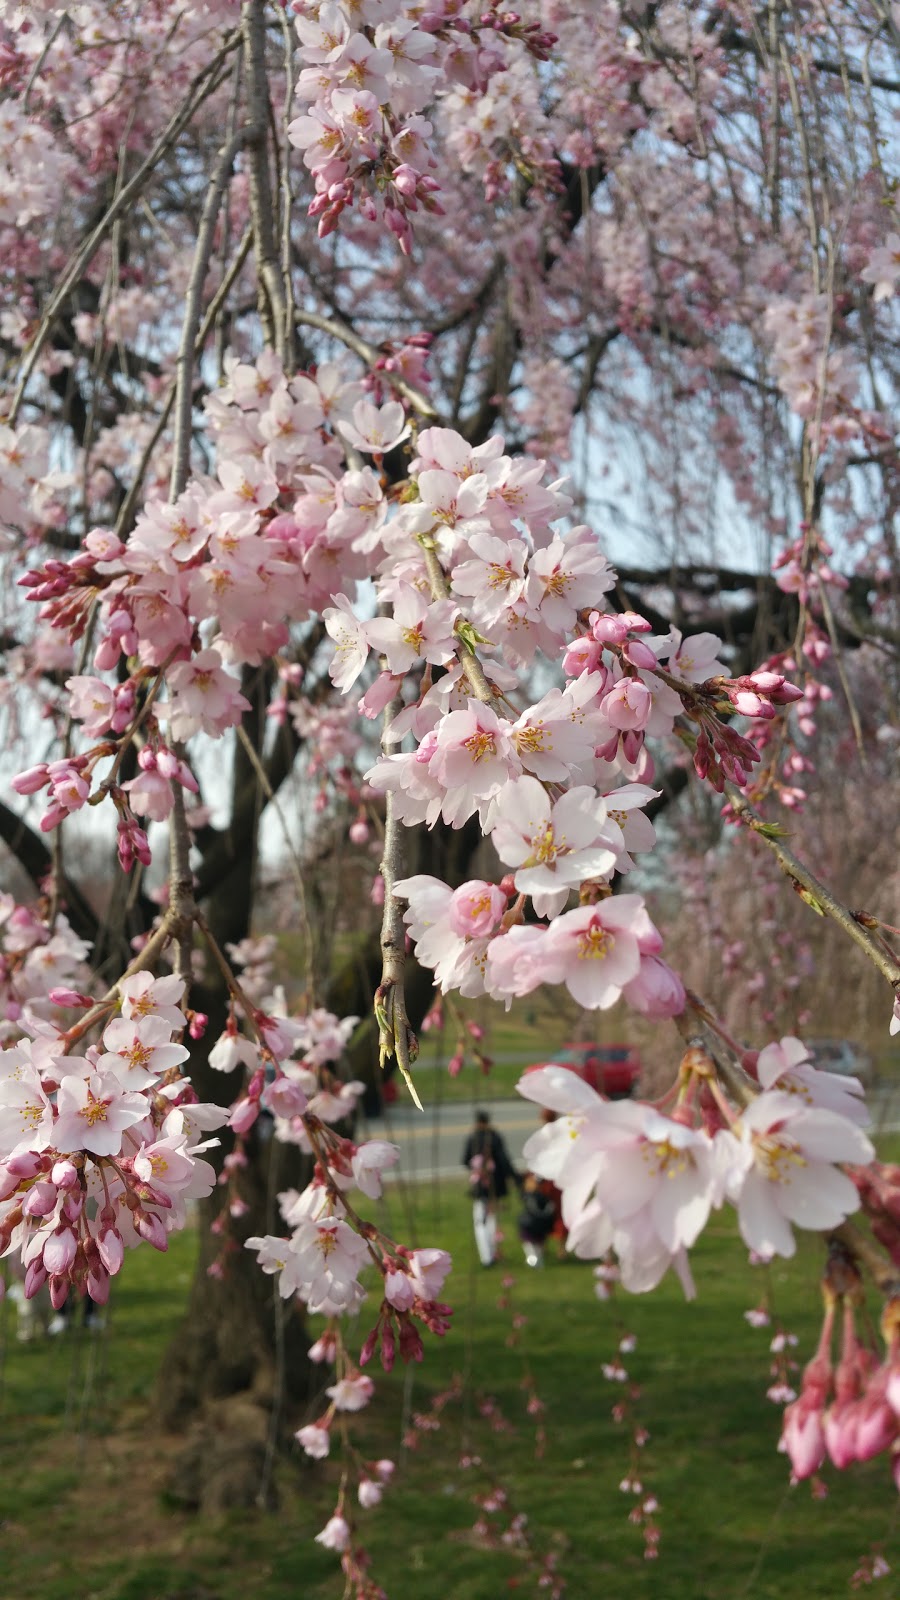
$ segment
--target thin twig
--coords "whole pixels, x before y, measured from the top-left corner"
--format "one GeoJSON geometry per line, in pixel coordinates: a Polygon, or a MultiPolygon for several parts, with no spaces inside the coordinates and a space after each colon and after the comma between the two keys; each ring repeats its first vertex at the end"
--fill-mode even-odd
{"type": "Polygon", "coordinates": [[[193,375],[198,333],[201,319],[202,294],[212,252],[216,225],[225,189],[230,177],[235,158],[247,139],[246,129],[238,129],[220,149],[210,180],[201,214],[190,279],[187,291],[182,333],[176,364],[175,418],[173,454],[169,494],[170,501],[174,502],[185,488],[190,470],[191,418],[193,403],[193,375]]]}
{"type": "Polygon", "coordinates": [[[732,785],[726,785],[725,792],[732,809],[765,843],[775,855],[784,873],[795,885],[811,907],[835,921],[864,952],[895,991],[900,990],[900,964],[867,929],[860,925],[850,910],[817,878],[758,814],[743,794],[732,785]]]}
{"type": "MultiPolygon", "coordinates": [[[[379,349],[360,336],[345,323],[335,317],[330,317],[311,311],[299,310],[294,313],[297,324],[311,327],[337,339],[354,352],[373,369],[381,358],[379,349]]],[[[419,415],[428,420],[437,419],[439,413],[423,393],[397,373],[382,370],[381,375],[412,407],[419,415]]]]}
{"type": "Polygon", "coordinates": [[[102,218],[76,252],[51,296],[24,361],[6,422],[12,427],[24,399],[27,386],[57,315],[69,294],[115,221],[140,191],[146,179],[155,172],[162,157],[176,141],[198,108],[218,87],[221,80],[217,75],[220,67],[239,42],[237,33],[232,33],[216,56],[193,79],[187,96],[181,107],[170,119],[162,133],[133,176],[117,195],[102,218]]]}
{"type": "Polygon", "coordinates": [[[744,1069],[739,1057],[728,1045],[712,1024],[710,1011],[697,996],[688,993],[686,1009],[674,1019],[677,1028],[688,1047],[698,1045],[714,1063],[717,1073],[731,1097],[742,1107],[747,1107],[759,1093],[759,1087],[744,1069]]]}
{"type": "Polygon", "coordinates": [[[279,17],[284,43],[285,80],[283,123],[284,148],[281,164],[281,265],[284,299],[284,339],[286,371],[291,376],[295,367],[295,313],[292,265],[292,248],[291,231],[293,200],[290,177],[290,143],[288,135],[288,125],[293,115],[293,100],[294,88],[293,65],[294,38],[286,15],[282,11],[279,17]]]}
{"type": "MultiPolygon", "coordinates": [[[[404,984],[406,961],[406,934],[401,903],[394,897],[394,886],[406,873],[404,826],[395,808],[393,792],[387,791],[384,844],[381,872],[384,884],[384,906],[381,931],[382,979],[376,998],[375,1013],[379,1029],[379,1053],[381,1066],[389,1055],[393,1054],[414,1102],[420,1110],[424,1110],[412,1080],[410,1068],[418,1052],[418,1043],[410,1027],[406,1011],[404,984]]],[[[383,743],[385,749],[390,726],[400,707],[395,700],[385,709],[383,743]]]]}
{"type": "MultiPolygon", "coordinates": [[[[132,514],[150,461],[169,420],[176,394],[177,380],[172,379],[162,410],[153,432],[146,444],[132,482],[118,515],[115,531],[119,538],[125,538],[130,530],[132,514]]],[[[210,302],[197,335],[194,350],[195,358],[201,354],[209,333],[234,282],[246,261],[252,241],[252,227],[248,224],[236,253],[221,284],[210,302]]]]}
{"type": "Polygon", "coordinates": [[[31,69],[24,93],[22,103],[23,114],[28,114],[30,97],[36,81],[61,30],[68,21],[68,13],[65,9],[59,16],[53,28],[47,37],[44,44],[31,69]]]}
{"type": "MultiPolygon", "coordinates": [[[[493,704],[496,697],[477,655],[460,639],[457,648],[462,670],[474,697],[486,704],[493,704]]],[[[429,537],[419,539],[424,555],[426,569],[433,597],[436,602],[450,598],[450,591],[435,546],[429,537]]]]}

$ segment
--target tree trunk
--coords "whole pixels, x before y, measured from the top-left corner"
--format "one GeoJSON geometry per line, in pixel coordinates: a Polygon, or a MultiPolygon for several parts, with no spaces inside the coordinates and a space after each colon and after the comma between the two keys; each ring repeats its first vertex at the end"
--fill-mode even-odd
{"type": "Polygon", "coordinates": [[[243,1248],[246,1237],[258,1232],[280,1232],[283,1226],[277,1208],[277,1191],[308,1180],[308,1165],[296,1150],[253,1136],[247,1142],[248,1165],[240,1173],[240,1195],[250,1208],[241,1219],[226,1218],[226,1232],[211,1231],[223,1208],[223,1189],[219,1189],[198,1207],[199,1255],[186,1316],[168,1349],[160,1377],[159,1414],[164,1427],[185,1436],[168,1485],[168,1493],[182,1505],[211,1514],[232,1507],[274,1502],[271,1465],[297,1425],[297,1417],[309,1398],[312,1368],[307,1355],[309,1339],[297,1302],[280,1300],[276,1280],[261,1273],[255,1254],[243,1248]]]}
{"type": "MultiPolygon", "coordinates": [[[[159,1381],[159,1416],[165,1428],[185,1434],[168,1489],[180,1504],[210,1512],[272,1499],[272,1457],[290,1438],[320,1376],[309,1362],[303,1314],[293,1301],[281,1302],[272,1279],[264,1275],[243,1241],[251,1235],[283,1232],[277,1201],[278,1191],[306,1186],[310,1164],[295,1147],[283,1146],[266,1137],[269,1121],[263,1117],[246,1144],[248,1163],[238,1174],[237,1191],[249,1209],[239,1220],[225,1216],[223,1234],[210,1232],[225,1203],[222,1187],[199,1207],[200,1252],[187,1312],[167,1351],[159,1381]],[[221,1258],[224,1276],[211,1276],[208,1268],[221,1258]]],[[[341,1015],[358,1014],[365,1020],[348,1052],[345,1071],[374,1087],[380,1080],[372,1001],[382,971],[378,935],[374,935],[332,978],[327,1003],[341,1015]]],[[[209,923],[219,943],[241,940],[250,930],[254,850],[237,851],[206,903],[209,923]]],[[[201,1100],[220,1100],[237,1086],[208,1067],[206,1054],[224,1027],[228,1005],[223,987],[203,986],[194,991],[193,1004],[210,1016],[205,1042],[192,1050],[190,1075],[201,1100]]],[[[461,830],[436,829],[420,847],[426,867],[456,884],[470,874],[479,831],[468,827],[461,830]]],[[[433,999],[433,974],[410,961],[406,998],[411,1025],[417,1030],[433,999]]],[[[214,1162],[219,1168],[232,1142],[226,1129],[214,1162]]]]}

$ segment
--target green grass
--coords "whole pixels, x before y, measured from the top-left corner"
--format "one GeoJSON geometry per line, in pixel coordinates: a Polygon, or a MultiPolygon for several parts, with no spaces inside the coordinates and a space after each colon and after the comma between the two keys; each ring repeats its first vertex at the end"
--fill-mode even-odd
{"type": "MultiPolygon", "coordinates": [[[[511,1349],[512,1311],[499,1305],[503,1274],[474,1266],[468,1201],[455,1184],[409,1197],[391,1190],[380,1221],[403,1236],[453,1249],[457,1265],[446,1289],[457,1311],[447,1340],[428,1340],[425,1364],[380,1381],[376,1403],[354,1424],[363,1454],[396,1457],[400,1472],[380,1511],[360,1513],[376,1576],[393,1600],[497,1600],[509,1591],[538,1595],[526,1557],[474,1537],[472,1495],[500,1482],[514,1510],[525,1512],[534,1551],[554,1551],[573,1600],[832,1600],[844,1594],[859,1557],[892,1529],[896,1496],[884,1458],[847,1474],[827,1473],[832,1497],[817,1503],[807,1487],[789,1489],[784,1459],[775,1453],[780,1413],[767,1399],[769,1332],[749,1328],[742,1313],[759,1301],[767,1276],[776,1317],[798,1336],[801,1361],[811,1353],[820,1318],[816,1276],[822,1249],[810,1239],[793,1265],[777,1264],[768,1274],[748,1268],[729,1222],[717,1217],[695,1253],[698,1301],[686,1306],[676,1284],[667,1282],[652,1296],[598,1303],[589,1266],[551,1259],[541,1273],[524,1269],[509,1215],[505,1256],[515,1275],[514,1305],[527,1319],[511,1349]],[[632,1501],[617,1488],[630,1463],[628,1433],[609,1414],[625,1390],[602,1376],[625,1328],[637,1334],[637,1349],[624,1359],[640,1391],[636,1413],[652,1435],[639,1460],[643,1481],[660,1498],[660,1560],[645,1562],[640,1534],[626,1519],[632,1501]],[[463,1398],[446,1406],[438,1432],[421,1432],[415,1451],[401,1447],[401,1417],[425,1412],[457,1373],[463,1377],[463,1398]],[[536,1419],[526,1414],[526,1376],[546,1406],[546,1453],[537,1460],[536,1419]],[[493,1432],[479,1410],[490,1395],[509,1431],[493,1432]],[[462,1454],[481,1456],[485,1467],[461,1468],[462,1454]]],[[[337,1559],[310,1541],[333,1507],[340,1463],[285,1462],[279,1470],[280,1512],[208,1519],[167,1508],[160,1489],[176,1442],[160,1436],[153,1423],[153,1397],[163,1348],[184,1302],[194,1242],[182,1236],[166,1260],[145,1248],[129,1256],[107,1332],[18,1347],[7,1321],[0,1442],[3,1493],[0,1553],[3,1600],[337,1600],[343,1587],[337,1559]]],[[[891,1578],[873,1592],[894,1596],[891,1578]]]]}

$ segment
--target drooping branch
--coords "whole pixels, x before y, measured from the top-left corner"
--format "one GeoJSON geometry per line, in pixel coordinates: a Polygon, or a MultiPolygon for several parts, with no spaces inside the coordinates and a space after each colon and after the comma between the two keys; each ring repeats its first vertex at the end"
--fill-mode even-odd
{"type": "Polygon", "coordinates": [[[900,992],[900,963],[872,933],[858,921],[853,912],[840,901],[793,852],[783,841],[781,830],[765,822],[742,793],[732,785],[726,785],[726,794],[730,805],[739,818],[759,837],[774,854],[781,869],[803,899],[815,911],[832,919],[864,953],[896,993],[900,992]]]}
{"type": "Polygon", "coordinates": [[[188,286],[181,338],[176,364],[176,377],[173,455],[170,484],[170,500],[175,501],[186,485],[190,467],[191,418],[193,399],[193,371],[201,317],[202,293],[213,248],[216,225],[224,194],[236,156],[247,140],[247,129],[241,128],[236,131],[220,149],[212,174],[201,214],[191,274],[188,286]]]}
{"type": "Polygon", "coordinates": [[[260,305],[268,345],[277,352],[283,361],[287,359],[286,316],[285,294],[274,229],[274,215],[268,153],[269,99],[265,52],[266,47],[265,0],[244,0],[242,11],[243,58],[246,83],[248,122],[246,141],[249,147],[250,205],[258,276],[261,290],[260,305]]]}
{"type": "MultiPolygon", "coordinates": [[[[418,1042],[410,1026],[407,1013],[404,982],[406,969],[406,933],[400,901],[395,896],[395,885],[406,876],[406,830],[398,813],[393,792],[389,790],[385,800],[385,829],[381,871],[384,887],[384,904],[381,933],[382,976],[375,998],[375,1016],[378,1026],[379,1064],[383,1069],[387,1059],[393,1056],[416,1105],[424,1110],[411,1077],[411,1067],[418,1054],[418,1042]]],[[[385,708],[382,747],[387,752],[391,723],[403,705],[398,698],[385,708]]]]}
{"type": "Polygon", "coordinates": [[[163,131],[130,180],[122,186],[100,220],[75,253],[70,263],[61,276],[46,306],[22,367],[8,418],[10,425],[15,422],[30,379],[47,338],[64,303],[115,222],[125,213],[157,170],[162,157],[173,147],[201,104],[214,93],[224,79],[220,70],[239,42],[239,34],[232,32],[220,50],[196,75],[180,108],[169,120],[163,131]]]}
{"type": "MultiPolygon", "coordinates": [[[[344,322],[335,316],[329,317],[308,310],[295,311],[295,323],[316,329],[336,339],[352,350],[373,369],[381,355],[377,348],[360,336],[344,322]]],[[[424,419],[436,419],[438,414],[432,404],[423,393],[397,373],[384,372],[385,379],[424,419]]]]}

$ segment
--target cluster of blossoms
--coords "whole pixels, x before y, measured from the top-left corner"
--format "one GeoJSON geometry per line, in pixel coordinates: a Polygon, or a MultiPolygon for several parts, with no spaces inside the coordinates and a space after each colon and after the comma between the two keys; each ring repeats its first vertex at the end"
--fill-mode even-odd
{"type": "Polygon", "coordinates": [[[80,1024],[63,1034],[55,1025],[22,1015],[23,1038],[0,1052],[0,1234],[3,1255],[17,1255],[25,1270],[25,1292],[30,1298],[48,1281],[52,1303],[58,1310],[72,1289],[104,1304],[126,1249],[145,1241],[165,1251],[169,1232],[184,1227],[187,1201],[210,1194],[216,1180],[213,1168],[199,1156],[212,1143],[202,1136],[223,1124],[227,1114],[218,1106],[199,1103],[182,1068],[189,1051],[172,1037],[185,1026],[182,979],[138,972],[120,982],[121,1013],[106,1023],[100,1042],[75,1055],[72,1047],[85,1030],[80,1024]]]}
{"type": "MultiPolygon", "coordinates": [[[[395,719],[390,738],[416,737],[414,754],[388,754],[369,774],[370,791],[395,790],[406,822],[443,820],[459,827],[477,809],[490,827],[498,793],[525,776],[552,787],[569,783],[610,796],[610,811],[627,816],[651,793],[647,736],[666,733],[683,710],[701,725],[696,762],[713,782],[744,781],[757,751],[719,713],[765,719],[796,693],[777,672],[732,681],[724,676],[714,635],[652,637],[644,618],[593,610],[616,579],[589,528],[558,529],[571,504],[558,483],[545,484],[544,462],[506,456],[500,436],[477,448],[447,428],[420,431],[398,507],[378,470],[381,457],[407,439],[410,426],[398,401],[376,405],[334,366],[287,378],[277,357],[266,350],[253,365],[229,361],[226,382],[206,403],[218,455],[217,481],[195,477],[174,504],[149,501],[126,542],[100,527],[87,534],[82,552],[68,562],[53,559],[21,580],[45,622],[75,641],[94,615],[94,669],[67,680],[72,714],[95,744],[88,751],[30,769],[15,781],[20,794],[49,793],[45,829],[108,793],[118,810],[121,864],[150,860],[145,824],[170,814],[174,784],[196,790],[194,775],[173,747],[198,733],[221,738],[249,708],[230,667],[258,664],[287,646],[290,626],[320,613],[337,648],[330,670],[337,687],[350,690],[375,649],[385,665],[359,704],[365,715],[376,716],[409,678],[418,697],[395,719]],[[529,665],[538,650],[561,663],[567,682],[515,717],[498,714],[517,682],[512,664],[529,665]],[[362,620],[342,590],[375,572],[382,615],[362,620]],[[466,660],[476,644],[484,654],[497,706],[472,700],[466,660]],[[130,742],[138,743],[139,776],[118,784],[120,758],[130,742]],[[445,594],[434,594],[434,562],[446,573],[445,594]],[[344,467],[349,452],[374,464],[344,467]]],[[[284,664],[285,693],[272,710],[316,742],[316,762],[326,763],[330,747],[344,770],[359,740],[338,712],[318,711],[297,694],[303,672],[284,664]]],[[[595,875],[628,866],[627,837],[642,838],[639,818],[596,837],[608,856],[595,875]]],[[[543,858],[548,891],[575,884],[571,868],[543,858]]]]}
{"type": "Polygon", "coordinates": [[[766,330],[773,343],[778,384],[794,412],[806,419],[813,419],[821,411],[826,436],[838,440],[857,435],[861,426],[856,416],[856,398],[859,386],[859,375],[853,355],[845,349],[831,347],[834,311],[828,295],[806,295],[798,300],[783,298],[771,304],[764,315],[766,330]]]}
{"type": "Polygon", "coordinates": [[[788,1457],[795,1481],[813,1477],[828,1459],[839,1470],[889,1452],[895,1481],[900,1489],[900,1453],[896,1450],[900,1432],[900,1305],[895,1295],[886,1301],[880,1325],[885,1348],[881,1354],[866,1335],[861,1341],[856,1326],[856,1310],[861,1297],[860,1279],[854,1265],[836,1247],[832,1252],[823,1283],[825,1314],[818,1348],[803,1372],[799,1396],[785,1408],[780,1448],[788,1457]],[[838,1317],[840,1330],[840,1356],[835,1366],[831,1358],[838,1317]]]}
{"type": "Polygon", "coordinates": [[[316,1158],[314,1177],[303,1192],[287,1191],[279,1197],[282,1216],[291,1233],[287,1237],[272,1235],[250,1237],[245,1246],[254,1251],[264,1272],[278,1276],[278,1291],[284,1299],[296,1297],[313,1313],[331,1317],[357,1314],[368,1294],[359,1276],[366,1267],[380,1274],[382,1297],[376,1320],[359,1353],[358,1366],[365,1367],[379,1349],[383,1369],[390,1370],[398,1350],[403,1360],[421,1360],[423,1347],[417,1323],[440,1335],[447,1331],[451,1310],[437,1299],[452,1262],[442,1249],[410,1250],[387,1238],[376,1226],[361,1219],[348,1197],[354,1188],[373,1201],[382,1195],[383,1174],[399,1160],[398,1147],[378,1139],[359,1144],[342,1137],[311,1110],[302,1114],[307,1138],[316,1158]]]}
{"type": "Polygon", "coordinates": [[[26,114],[13,98],[6,98],[0,111],[0,228],[24,228],[57,210],[62,189],[72,176],[73,160],[41,123],[26,114]]]}
{"type": "Polygon", "coordinates": [[[49,470],[49,448],[47,434],[41,429],[28,423],[14,428],[0,423],[0,526],[4,546],[13,543],[16,532],[33,532],[46,512],[55,484],[49,470]]]}
{"type": "Polygon", "coordinates": [[[860,1206],[859,1192],[839,1163],[869,1163],[875,1153],[862,1128],[869,1121],[859,1081],[817,1071],[800,1039],[787,1038],[746,1059],[760,1090],[742,1107],[733,1107],[720,1088],[705,1052],[693,1049],[685,1055],[671,1113],[650,1104],[607,1102],[566,1068],[547,1067],[525,1075],[518,1091],[554,1113],[557,1118],[529,1139],[524,1156],[533,1170],[560,1186],[569,1248],[586,1259],[616,1252],[623,1287],[637,1293],[650,1290],[672,1266],[689,1296],[694,1292],[687,1256],[713,1211],[728,1201],[735,1207],[743,1241],[762,1259],[795,1254],[794,1226],[823,1230],[835,1228],[860,1206]]]}
{"type": "MultiPolygon", "coordinates": [[[[241,1073],[242,1087],[228,1114],[228,1125],[241,1142],[264,1112],[271,1118],[274,1136],[282,1142],[297,1144],[309,1154],[315,1149],[307,1134],[307,1116],[324,1124],[335,1124],[352,1115],[365,1085],[358,1081],[342,1081],[335,1068],[359,1019],[353,1015],[342,1019],[321,1007],[303,1016],[288,1016],[282,990],[266,997],[263,1008],[252,1003],[242,987],[236,995],[251,1033],[239,1029],[234,1002],[225,1029],[209,1051],[209,1067],[224,1074],[241,1073]]],[[[258,954],[265,941],[246,940],[238,948],[245,957],[258,954]]],[[[235,1164],[233,1152],[226,1160],[221,1182],[227,1182],[235,1164]]]]}
{"type": "Polygon", "coordinates": [[[88,975],[89,944],[75,934],[64,914],[57,911],[51,928],[46,917],[46,905],[18,904],[11,894],[0,894],[0,1038],[11,1040],[20,1030],[22,1018],[49,1017],[56,1007],[80,1003],[88,975]]]}
{"type": "Polygon", "coordinates": [[[423,114],[440,90],[449,103],[456,97],[474,113],[473,120],[490,133],[495,159],[506,154],[513,138],[527,122],[523,112],[539,100],[533,61],[543,60],[554,37],[510,11],[491,11],[455,0],[439,0],[425,8],[408,0],[368,0],[361,6],[333,0],[294,0],[301,66],[295,95],[305,111],[288,126],[288,135],[314,180],[316,193],[308,213],[318,217],[320,238],[334,230],[344,209],[355,204],[367,222],[382,222],[408,255],[413,241],[409,215],[420,209],[441,213],[432,147],[433,126],[423,114]],[[504,104],[509,108],[504,118],[496,114],[504,104]]]}
{"type": "MultiPolygon", "coordinates": [[[[377,649],[384,669],[359,704],[371,716],[394,699],[414,668],[415,699],[394,718],[386,734],[388,751],[366,774],[370,792],[391,794],[395,815],[408,825],[443,822],[459,828],[475,813],[510,873],[501,886],[478,881],[455,892],[431,877],[405,880],[394,889],[411,902],[407,918],[420,960],[435,969],[440,988],[509,999],[549,982],[565,982],[584,1006],[606,1007],[630,985],[629,998],[649,1015],[670,1016],[684,1004],[679,982],[658,959],[662,943],[638,896],[607,898],[611,874],[630,870],[633,852],[652,848],[655,835],[642,809],[655,795],[647,736],[669,733],[682,712],[697,724],[695,767],[719,789],[729,780],[743,785],[759,751],[730,724],[734,715],[767,721],[801,693],[773,670],[731,680],[717,657],[722,642],[711,634],[654,636],[644,617],[592,609],[617,581],[589,528],[555,529],[569,505],[558,484],[544,485],[544,463],[506,457],[500,438],[474,449],[453,430],[432,427],[419,433],[402,506],[380,532],[388,557],[377,590],[385,615],[361,620],[345,595],[323,615],[336,649],[330,671],[337,686],[349,692],[377,649]],[[538,651],[560,663],[566,682],[517,714],[511,699],[519,683],[508,662],[529,666],[538,651]],[[524,923],[524,897],[550,925],[524,923]],[[476,649],[485,675],[473,683],[468,660],[476,649]],[[587,904],[566,912],[571,892],[580,889],[587,904]],[[409,734],[417,743],[409,753],[390,750],[409,734]]],[[[386,405],[355,432],[358,447],[375,452],[401,436],[402,408],[386,405]]]]}

